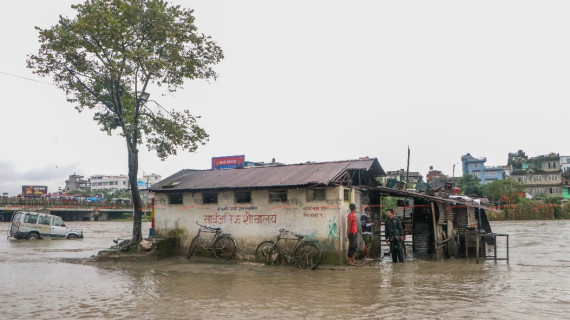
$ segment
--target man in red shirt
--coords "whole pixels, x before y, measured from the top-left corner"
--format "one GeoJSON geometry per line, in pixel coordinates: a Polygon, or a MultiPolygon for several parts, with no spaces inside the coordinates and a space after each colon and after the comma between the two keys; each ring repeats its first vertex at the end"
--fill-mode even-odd
{"type": "Polygon", "coordinates": [[[350,212],[347,217],[347,236],[348,234],[347,240],[349,241],[348,254],[348,265],[353,266],[357,265],[354,259],[354,254],[357,248],[357,232],[358,232],[357,228],[355,212],[356,206],[355,204],[350,204],[349,209],[350,207],[350,212]]]}

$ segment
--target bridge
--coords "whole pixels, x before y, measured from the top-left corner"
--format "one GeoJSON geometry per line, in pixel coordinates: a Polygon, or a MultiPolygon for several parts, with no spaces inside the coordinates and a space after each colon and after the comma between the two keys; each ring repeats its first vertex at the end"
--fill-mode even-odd
{"type": "MultiPolygon", "coordinates": [[[[125,214],[134,214],[134,208],[132,204],[128,204],[101,202],[88,202],[69,200],[8,198],[2,198],[0,201],[0,221],[10,221],[13,213],[18,210],[34,211],[48,213],[60,216],[66,221],[101,221],[120,218],[125,214]]],[[[150,214],[150,206],[142,209],[146,214],[150,214]]]]}

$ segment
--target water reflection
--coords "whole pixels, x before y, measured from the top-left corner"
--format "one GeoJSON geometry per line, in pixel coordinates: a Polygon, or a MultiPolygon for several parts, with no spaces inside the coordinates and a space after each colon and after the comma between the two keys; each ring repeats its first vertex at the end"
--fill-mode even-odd
{"type": "MultiPolygon", "coordinates": [[[[16,241],[0,240],[0,295],[5,307],[1,318],[61,318],[116,319],[130,318],[145,319],[208,319],[221,317],[244,319],[295,319],[299,318],[318,319],[419,318],[426,319],[500,319],[566,318],[570,308],[570,281],[567,275],[570,265],[570,247],[566,239],[570,236],[570,221],[547,221],[543,222],[502,222],[493,224],[494,231],[511,234],[511,264],[488,262],[476,264],[474,260],[414,261],[403,264],[393,264],[387,259],[359,268],[325,268],[314,271],[278,266],[270,267],[249,262],[234,261],[221,263],[206,259],[191,259],[175,258],[149,263],[102,263],[95,265],[62,262],[62,258],[86,258],[111,245],[114,238],[129,236],[131,224],[112,222],[78,222],[76,226],[86,231],[86,239],[73,241],[62,240],[16,241]]],[[[0,232],[7,232],[7,224],[0,224],[0,232]]]]}

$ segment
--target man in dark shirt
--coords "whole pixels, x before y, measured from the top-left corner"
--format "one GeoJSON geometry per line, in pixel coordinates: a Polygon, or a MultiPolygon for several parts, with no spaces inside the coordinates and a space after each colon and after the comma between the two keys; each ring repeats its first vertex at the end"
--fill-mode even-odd
{"type": "Polygon", "coordinates": [[[370,260],[369,251],[370,244],[372,240],[372,226],[376,225],[372,221],[371,223],[371,219],[370,215],[371,209],[368,207],[365,208],[365,213],[361,215],[361,232],[363,240],[365,244],[364,249],[364,259],[366,260],[370,260]]]}
{"type": "Polygon", "coordinates": [[[395,263],[399,262],[403,263],[403,248],[405,236],[401,221],[398,217],[394,215],[392,210],[387,210],[388,220],[386,221],[385,228],[386,243],[389,243],[393,262],[395,263]]]}

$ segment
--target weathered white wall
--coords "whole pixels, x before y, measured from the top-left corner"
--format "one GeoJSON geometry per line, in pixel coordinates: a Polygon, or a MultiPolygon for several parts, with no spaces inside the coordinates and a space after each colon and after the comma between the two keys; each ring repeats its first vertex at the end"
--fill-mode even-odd
{"type": "MultiPolygon", "coordinates": [[[[326,188],[326,201],[307,201],[307,189],[288,189],[287,202],[269,202],[269,195],[268,190],[252,190],[252,203],[235,203],[234,191],[225,191],[218,193],[218,204],[202,204],[202,193],[183,193],[183,204],[173,205],[168,205],[168,194],[157,193],[155,197],[155,233],[160,236],[166,236],[171,229],[183,229],[182,244],[183,248],[189,246],[191,240],[198,231],[195,221],[213,227],[221,227],[223,232],[230,233],[236,239],[238,246],[238,258],[251,258],[260,242],[266,240],[275,239],[281,227],[296,233],[304,235],[305,239],[313,240],[318,244],[322,251],[337,254],[341,257],[347,251],[346,232],[346,217],[349,211],[348,207],[351,202],[343,200],[344,187],[336,186],[326,188]]],[[[356,217],[360,218],[360,192],[352,190],[352,198],[358,208],[356,217]]]]}

